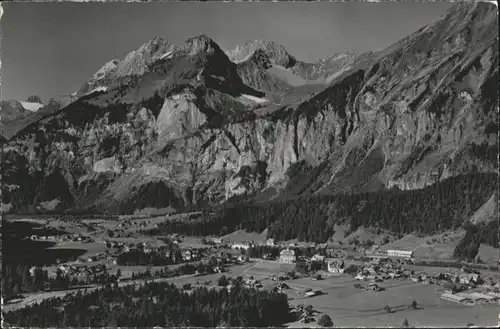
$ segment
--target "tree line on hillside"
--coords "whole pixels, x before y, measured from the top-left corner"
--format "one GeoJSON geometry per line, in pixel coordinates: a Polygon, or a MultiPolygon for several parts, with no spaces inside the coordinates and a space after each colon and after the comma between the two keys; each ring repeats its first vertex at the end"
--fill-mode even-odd
{"type": "Polygon", "coordinates": [[[203,215],[194,220],[184,221],[170,221],[160,224],[158,228],[149,232],[153,234],[178,233],[188,235],[206,236],[215,234],[223,235],[235,230],[244,229],[248,231],[261,232],[267,228],[269,237],[282,241],[297,238],[302,241],[326,242],[334,233],[334,224],[342,223],[349,224],[351,232],[360,227],[376,227],[389,230],[398,234],[406,234],[414,232],[429,235],[449,229],[456,229],[490,198],[492,194],[498,187],[498,176],[494,174],[473,173],[449,178],[423,189],[403,191],[395,189],[366,193],[311,196],[290,200],[283,200],[257,204],[233,204],[223,205],[217,210],[215,215],[203,215]]]}
{"type": "Polygon", "coordinates": [[[115,327],[125,326],[136,327],[171,326],[188,327],[192,326],[201,327],[231,326],[236,327],[260,327],[279,326],[289,320],[289,307],[286,295],[267,291],[246,288],[242,285],[236,285],[229,291],[225,288],[216,290],[203,287],[183,291],[169,283],[150,282],[138,288],[133,286],[119,287],[115,285],[108,285],[101,289],[84,294],[79,291],[74,295],[68,295],[62,298],[52,298],[16,311],[6,313],[4,319],[10,325],[26,327],[115,327]]]}
{"type": "Polygon", "coordinates": [[[245,251],[245,255],[251,258],[262,258],[266,256],[273,259],[279,257],[281,248],[277,246],[262,246],[256,245],[258,246],[253,246],[249,248],[245,251]]]}
{"type": "Polygon", "coordinates": [[[459,242],[454,251],[454,257],[462,260],[471,261],[475,259],[479,251],[479,248],[481,243],[498,248],[499,244],[499,234],[498,221],[493,220],[487,223],[482,223],[475,225],[471,224],[465,225],[466,232],[465,236],[459,242]]]}

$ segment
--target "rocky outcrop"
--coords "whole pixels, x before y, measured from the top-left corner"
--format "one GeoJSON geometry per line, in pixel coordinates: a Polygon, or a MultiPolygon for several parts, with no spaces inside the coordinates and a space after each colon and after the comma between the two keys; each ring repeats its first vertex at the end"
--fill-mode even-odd
{"type": "Polygon", "coordinates": [[[43,103],[40,98],[36,95],[31,95],[33,96],[29,96],[26,101],[32,103],[36,103],[43,104],[43,103]]]}
{"type": "Polygon", "coordinates": [[[273,94],[281,94],[292,87],[284,81],[275,76],[267,70],[273,67],[271,60],[263,49],[257,49],[244,61],[238,63],[237,66],[238,74],[242,79],[244,83],[258,90],[273,94]]]}
{"type": "MultiPolygon", "coordinates": [[[[281,83],[270,78],[268,70],[271,65],[299,67],[281,50],[269,52],[255,48],[247,55],[237,55],[245,61],[233,64],[215,42],[206,36],[192,38],[169,54],[173,46],[158,39],[139,49],[153,56],[131,61],[135,78],[129,81],[117,79],[110,82],[113,88],[81,97],[61,111],[26,128],[7,144],[4,150],[8,160],[3,170],[8,183],[18,188],[4,192],[4,203],[11,204],[14,210],[59,200],[57,206],[133,212],[134,207],[168,207],[181,208],[222,202],[234,196],[250,196],[273,187],[279,194],[350,193],[396,187],[403,189],[420,188],[447,177],[475,171],[496,172],[498,109],[498,41],[494,27],[497,22],[496,10],[486,3],[462,4],[456,5],[439,21],[420,30],[383,51],[353,61],[351,56],[330,58],[330,63],[340,62],[337,73],[324,90],[298,103],[283,103],[278,107],[262,103],[265,111],[254,111],[247,101],[263,96],[262,89],[282,87],[281,83]],[[142,64],[153,60],[142,72],[142,64]]],[[[109,72],[117,72],[113,65],[109,72]]]]}

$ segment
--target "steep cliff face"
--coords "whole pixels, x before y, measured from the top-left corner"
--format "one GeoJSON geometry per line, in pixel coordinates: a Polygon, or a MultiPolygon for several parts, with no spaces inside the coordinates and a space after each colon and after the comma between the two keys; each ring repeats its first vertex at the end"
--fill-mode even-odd
{"type": "MultiPolygon", "coordinates": [[[[254,49],[232,56],[240,62],[234,64],[213,40],[205,36],[190,39],[178,48],[162,41],[146,52],[156,54],[138,62],[129,79],[112,78],[109,89],[96,91],[79,98],[60,112],[27,127],[5,146],[6,161],[2,173],[9,188],[3,189],[3,201],[15,210],[32,209],[57,199],[59,209],[90,208],[111,211],[131,211],[148,206],[183,208],[221,202],[236,195],[276,197],[318,193],[348,193],[394,187],[409,189],[422,187],[447,177],[473,171],[497,172],[498,49],[496,8],[484,3],[474,4],[457,4],[438,22],[422,29],[381,52],[357,57],[338,57],[330,62],[345,60],[321,92],[307,96],[299,102],[282,101],[278,107],[267,99],[272,94],[291,86],[268,71],[278,63],[284,67],[299,67],[287,52],[254,49]]],[[[120,63],[99,71],[117,74],[120,63]]],[[[308,69],[311,76],[325,71],[308,69]]]]}
{"type": "Polygon", "coordinates": [[[271,60],[265,52],[265,50],[257,49],[244,61],[239,62],[237,65],[238,74],[246,84],[266,93],[275,94],[279,94],[284,92],[292,87],[290,84],[274,75],[269,71],[273,66],[271,60]]]}

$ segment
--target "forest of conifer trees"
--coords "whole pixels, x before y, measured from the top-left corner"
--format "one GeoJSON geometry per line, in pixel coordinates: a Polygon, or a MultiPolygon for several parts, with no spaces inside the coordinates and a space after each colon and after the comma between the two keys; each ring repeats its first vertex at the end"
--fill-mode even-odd
{"type": "Polygon", "coordinates": [[[156,326],[169,327],[214,327],[219,326],[230,327],[266,327],[279,326],[289,320],[289,307],[286,295],[268,291],[245,288],[235,280],[233,288],[229,291],[225,288],[219,289],[196,288],[184,291],[169,283],[147,283],[138,289],[134,286],[120,287],[113,285],[107,285],[103,288],[86,294],[78,293],[61,298],[54,298],[5,314],[4,320],[11,325],[25,327],[118,327],[122,326],[133,327],[152,327],[156,326]]]}
{"type": "MultiPolygon", "coordinates": [[[[353,232],[359,227],[378,227],[399,234],[417,233],[429,235],[446,230],[459,228],[479,208],[487,201],[498,187],[497,175],[476,173],[449,178],[441,182],[422,189],[405,191],[394,189],[367,193],[330,195],[302,197],[298,199],[276,201],[254,204],[229,204],[221,206],[214,214],[207,211],[205,215],[185,221],[170,221],[163,223],[149,233],[176,233],[201,236],[225,234],[238,229],[244,229],[248,231],[261,232],[267,228],[269,237],[279,240],[287,240],[297,238],[303,241],[326,242],[334,233],[334,224],[348,224],[353,232]]],[[[488,238],[485,243],[494,243],[494,239],[488,238]]]]}

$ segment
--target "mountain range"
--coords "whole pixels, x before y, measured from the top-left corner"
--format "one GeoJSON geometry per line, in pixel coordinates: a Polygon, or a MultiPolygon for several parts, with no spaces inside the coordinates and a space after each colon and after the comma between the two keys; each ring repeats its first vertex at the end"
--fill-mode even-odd
{"type": "Polygon", "coordinates": [[[301,62],[276,42],[262,40],[250,41],[232,50],[224,50],[210,37],[203,35],[191,38],[181,45],[174,45],[161,37],[156,37],[121,59],[114,59],[106,63],[73,94],[53,100],[33,113],[21,102],[2,102],[3,134],[2,200],[4,209],[9,211],[74,210],[124,213],[147,207],[170,207],[180,210],[211,206],[237,197],[252,202],[315,195],[368,192],[394,188],[402,190],[418,189],[464,173],[498,173],[498,19],[496,6],[485,3],[457,3],[437,21],[422,28],[384,50],[365,53],[346,51],[312,63],[301,62]]]}

